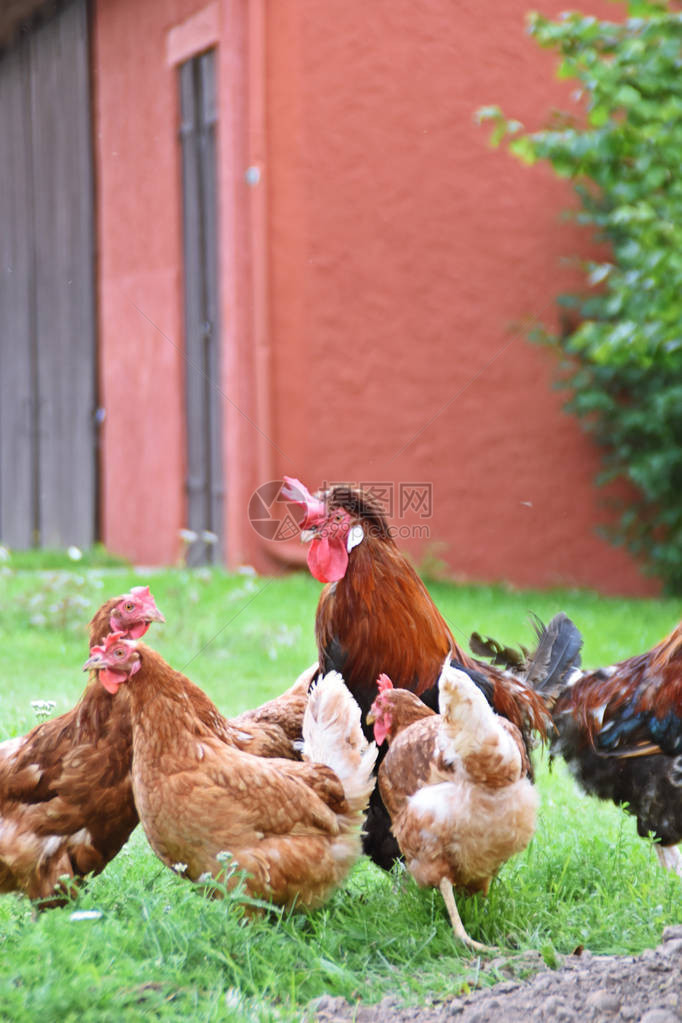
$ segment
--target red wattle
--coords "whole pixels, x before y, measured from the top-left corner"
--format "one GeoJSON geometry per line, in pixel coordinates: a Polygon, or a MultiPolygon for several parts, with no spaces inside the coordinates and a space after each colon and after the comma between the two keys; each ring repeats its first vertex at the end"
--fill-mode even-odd
{"type": "Polygon", "coordinates": [[[139,622],[132,626],[128,631],[128,636],[133,639],[137,639],[143,636],[148,630],[150,622],[139,622]]]}
{"type": "Polygon", "coordinates": [[[349,559],[344,538],[329,539],[325,536],[314,537],[311,543],[307,560],[312,575],[320,582],[329,583],[342,579],[346,571],[349,559]]]}
{"type": "Polygon", "coordinates": [[[109,694],[115,695],[120,685],[125,682],[127,677],[126,673],[110,669],[101,669],[99,673],[99,680],[109,694]]]}
{"type": "Polygon", "coordinates": [[[373,729],[375,742],[379,748],[386,739],[389,730],[385,723],[379,720],[375,721],[373,729]]]}

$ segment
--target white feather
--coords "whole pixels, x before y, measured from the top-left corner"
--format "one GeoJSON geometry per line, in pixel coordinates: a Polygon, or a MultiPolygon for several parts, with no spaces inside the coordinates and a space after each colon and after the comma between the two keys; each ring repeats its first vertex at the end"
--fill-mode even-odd
{"type": "Polygon", "coordinates": [[[368,743],[361,727],[361,709],[347,688],[341,675],[335,671],[327,674],[310,691],[303,721],[303,756],[307,761],[325,764],[334,771],[342,783],[347,801],[353,810],[365,806],[374,784],[373,771],[377,750],[375,743],[368,743]]]}

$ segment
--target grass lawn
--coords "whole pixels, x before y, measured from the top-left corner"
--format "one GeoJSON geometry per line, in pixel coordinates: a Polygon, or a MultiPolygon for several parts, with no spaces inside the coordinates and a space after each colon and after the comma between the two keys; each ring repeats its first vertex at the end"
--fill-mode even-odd
{"type": "MultiPolygon", "coordinates": [[[[455,945],[440,894],[419,889],[398,871],[389,876],[363,861],[325,908],[308,915],[276,912],[248,922],[235,902],[210,900],[160,865],[139,828],[119,857],[68,906],[32,917],[30,903],[13,895],[0,896],[0,1021],[241,1020],[300,1019],[303,1005],[325,992],[373,1002],[390,993],[410,1002],[449,997],[499,978],[498,963],[470,956],[455,945]],[[72,919],[73,910],[98,910],[96,919],[72,919]]],[[[53,700],[56,715],[74,705],[86,681],[80,668],[88,653],[84,624],[105,598],[147,581],[168,621],[147,636],[167,659],[205,689],[226,714],[236,713],[276,695],[316,658],[312,628],[320,585],[304,573],[276,580],[210,571],[167,570],[140,575],[127,568],[108,567],[105,559],[93,567],[64,571],[0,567],[0,740],[26,731],[36,722],[31,700],[53,700]]],[[[464,925],[474,938],[500,946],[506,959],[533,948],[549,962],[581,945],[597,953],[630,953],[658,943],[664,925],[682,922],[682,881],[661,871],[652,846],[636,836],[634,821],[614,807],[582,796],[560,764],[549,772],[546,757],[536,753],[541,801],[539,829],[528,850],[504,867],[487,897],[458,898],[464,925]]],[[[609,599],[578,591],[518,592],[499,587],[464,587],[435,583],[429,588],[462,644],[474,628],[509,642],[532,640],[526,614],[532,608],[545,620],[561,608],[573,617],[585,636],[584,663],[607,664],[653,645],[680,619],[680,602],[609,599]]]]}

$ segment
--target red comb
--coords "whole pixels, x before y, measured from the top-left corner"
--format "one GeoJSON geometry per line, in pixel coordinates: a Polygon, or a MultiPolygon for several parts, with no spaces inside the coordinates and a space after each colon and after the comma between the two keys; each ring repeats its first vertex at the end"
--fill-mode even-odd
{"type": "Polygon", "coordinates": [[[280,498],[298,505],[306,510],[303,518],[298,524],[300,529],[304,530],[320,523],[326,517],[326,510],[324,502],[310,494],[305,485],[295,478],[283,476],[283,483],[280,489],[280,498]]]}
{"type": "Polygon", "coordinates": [[[130,593],[135,596],[144,597],[151,596],[150,588],[147,584],[147,586],[138,586],[132,587],[130,593]]]}
{"type": "Polygon", "coordinates": [[[391,680],[387,674],[381,673],[377,680],[377,684],[379,693],[382,693],[390,689],[394,688],[391,680]]]}
{"type": "Polygon", "coordinates": [[[300,504],[306,506],[308,502],[313,500],[312,496],[304,484],[296,478],[283,475],[283,485],[280,491],[281,497],[285,500],[300,504]]]}
{"type": "Polygon", "coordinates": [[[115,632],[110,632],[104,641],[104,644],[97,651],[101,653],[105,653],[121,640],[126,638],[126,634],[120,630],[115,632]]]}

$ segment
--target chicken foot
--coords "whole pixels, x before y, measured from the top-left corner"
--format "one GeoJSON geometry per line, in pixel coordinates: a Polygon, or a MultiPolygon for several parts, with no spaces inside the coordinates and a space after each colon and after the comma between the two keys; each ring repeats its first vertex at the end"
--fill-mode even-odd
{"type": "Polygon", "coordinates": [[[452,883],[446,878],[442,878],[439,885],[439,888],[445,902],[446,908],[456,937],[469,947],[481,951],[496,951],[495,946],[490,946],[477,942],[468,935],[462,923],[455,901],[452,883]]]}
{"type": "Polygon", "coordinates": [[[656,843],[655,847],[661,866],[665,869],[673,872],[682,878],[682,854],[676,845],[664,846],[656,843]]]}

